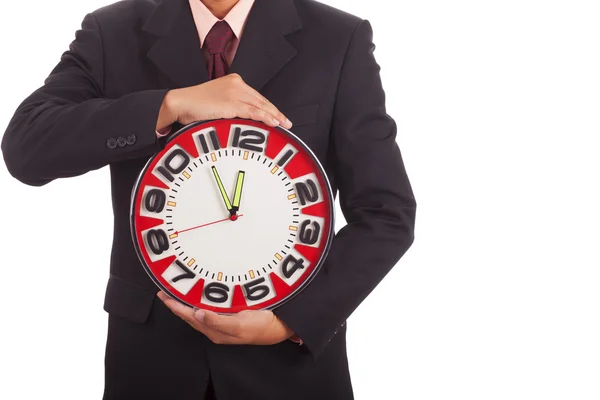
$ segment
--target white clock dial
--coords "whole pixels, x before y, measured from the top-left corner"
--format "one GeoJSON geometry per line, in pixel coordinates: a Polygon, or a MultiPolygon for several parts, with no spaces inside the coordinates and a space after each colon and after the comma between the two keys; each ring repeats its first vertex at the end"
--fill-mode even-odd
{"type": "Polygon", "coordinates": [[[331,238],[331,193],[322,169],[312,154],[297,138],[281,130],[272,131],[253,124],[221,120],[179,133],[162,152],[149,162],[136,187],[133,206],[132,226],[142,262],[156,283],[173,296],[191,305],[229,312],[277,304],[289,297],[308,281],[325,254],[331,238]]]}

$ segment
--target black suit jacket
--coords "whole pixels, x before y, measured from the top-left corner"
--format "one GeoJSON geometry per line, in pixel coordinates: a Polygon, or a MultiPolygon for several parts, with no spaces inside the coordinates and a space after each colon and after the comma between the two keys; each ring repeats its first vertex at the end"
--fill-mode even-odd
{"type": "Polygon", "coordinates": [[[20,105],[3,136],[2,149],[8,169],[14,177],[29,185],[43,185],[55,179],[79,175],[109,165],[111,174],[114,238],[105,307],[110,316],[106,360],[106,399],[202,399],[210,376],[219,399],[350,399],[352,395],[345,350],[345,321],[403,255],[413,241],[415,202],[396,141],[396,125],[386,112],[378,65],[373,56],[372,30],[368,22],[312,0],[256,0],[231,69],[270,100],[295,123],[292,131],[308,144],[325,167],[348,224],[337,233],[325,265],[311,284],[299,296],[273,311],[305,341],[303,347],[288,341],[272,346],[216,346],[170,313],[155,297],[157,290],[138,261],[131,239],[128,214],[132,187],[145,162],[164,145],[155,135],[155,123],[164,96],[169,89],[201,84],[208,79],[199,41],[187,0],[126,0],[87,14],[74,40],[44,84],[20,105]]]}

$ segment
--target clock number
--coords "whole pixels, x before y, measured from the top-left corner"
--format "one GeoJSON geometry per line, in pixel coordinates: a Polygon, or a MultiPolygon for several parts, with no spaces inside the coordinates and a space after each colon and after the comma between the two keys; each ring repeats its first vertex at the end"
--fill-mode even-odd
{"type": "Polygon", "coordinates": [[[166,201],[166,196],[164,192],[158,189],[152,189],[146,194],[145,201],[145,207],[148,211],[158,213],[162,212],[164,208],[166,201]]]}
{"type": "Polygon", "coordinates": [[[313,245],[317,242],[320,232],[321,228],[318,222],[315,221],[305,220],[301,226],[299,237],[300,241],[305,244],[313,245]],[[313,226],[309,226],[312,222],[313,226]]]}
{"type": "Polygon", "coordinates": [[[262,152],[264,149],[258,146],[264,144],[266,140],[266,136],[262,133],[257,131],[251,130],[247,130],[241,133],[241,128],[237,127],[235,130],[232,145],[233,147],[237,147],[251,151],[262,152]]]}
{"type": "Polygon", "coordinates": [[[188,165],[190,161],[190,157],[186,152],[181,149],[175,149],[165,158],[164,165],[157,168],[157,171],[162,174],[165,178],[171,182],[175,181],[173,175],[176,175],[182,172],[188,165]],[[180,162],[178,166],[173,166],[172,164],[176,157],[180,157],[180,162]]]}
{"type": "Polygon", "coordinates": [[[211,301],[217,303],[223,303],[227,301],[228,297],[229,287],[223,284],[215,282],[213,282],[205,286],[204,293],[206,298],[211,301]]]}
{"type": "Polygon", "coordinates": [[[268,295],[270,291],[269,287],[265,285],[259,285],[265,282],[265,278],[264,277],[248,283],[243,286],[245,290],[247,299],[251,301],[257,301],[262,299],[268,295]]]}
{"type": "Polygon", "coordinates": [[[212,146],[215,151],[220,149],[221,147],[215,130],[213,129],[207,134],[203,134],[199,135],[198,138],[201,146],[204,153],[209,153],[210,151],[209,145],[206,138],[207,135],[210,137],[211,142],[212,146]]]}
{"type": "Polygon", "coordinates": [[[153,253],[157,255],[161,255],[165,251],[169,249],[169,244],[168,239],[166,234],[163,230],[157,229],[150,229],[147,234],[147,241],[149,246],[153,253]]]}
{"type": "Polygon", "coordinates": [[[291,150],[287,150],[287,151],[281,158],[277,163],[277,164],[279,167],[283,167],[294,154],[295,153],[291,150]]]}
{"type": "Polygon", "coordinates": [[[183,271],[183,273],[173,278],[172,277],[172,282],[176,283],[180,280],[185,279],[192,279],[196,276],[195,275],[187,266],[178,260],[176,260],[176,263],[179,268],[183,271]]]}
{"type": "Polygon", "coordinates": [[[282,271],[284,276],[289,279],[299,269],[304,269],[304,259],[298,259],[294,257],[291,253],[283,262],[282,267],[282,271]]]}
{"type": "Polygon", "coordinates": [[[295,187],[299,197],[301,203],[304,207],[307,203],[307,199],[310,202],[315,202],[319,199],[319,194],[317,186],[313,180],[310,179],[305,182],[307,183],[301,182],[296,183],[295,187]]]}

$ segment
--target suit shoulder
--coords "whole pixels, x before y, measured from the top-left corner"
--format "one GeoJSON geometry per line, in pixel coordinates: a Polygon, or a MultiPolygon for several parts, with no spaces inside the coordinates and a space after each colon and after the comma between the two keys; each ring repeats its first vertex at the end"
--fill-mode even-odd
{"type": "Polygon", "coordinates": [[[339,30],[340,29],[353,31],[363,20],[362,18],[341,10],[314,0],[295,0],[296,8],[304,23],[312,24],[325,25],[333,29],[339,30]]]}
{"type": "Polygon", "coordinates": [[[160,2],[160,0],[122,0],[117,2],[100,8],[92,12],[96,19],[104,23],[115,26],[112,24],[129,23],[148,17],[160,2]]]}

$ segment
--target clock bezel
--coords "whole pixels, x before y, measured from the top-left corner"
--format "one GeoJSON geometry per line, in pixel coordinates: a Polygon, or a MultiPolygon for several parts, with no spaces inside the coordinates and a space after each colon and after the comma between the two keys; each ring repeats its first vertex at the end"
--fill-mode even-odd
{"type": "MultiPolygon", "coordinates": [[[[274,303],[264,307],[259,304],[245,309],[272,310],[288,302],[298,295],[313,281],[327,259],[335,234],[334,230],[335,224],[335,200],[330,182],[327,174],[321,163],[312,150],[294,133],[280,126],[274,128],[253,120],[238,118],[199,121],[194,122],[184,126],[169,136],[163,149],[148,160],[139,174],[133,186],[130,202],[130,231],[134,247],[139,260],[145,271],[157,287],[175,300],[194,309],[204,309],[204,307],[198,307],[183,300],[169,290],[154,274],[147,264],[141,248],[136,236],[136,199],[138,198],[141,182],[155,160],[163,156],[163,152],[168,148],[170,143],[183,134],[200,125],[209,124],[213,122],[223,122],[240,123],[249,122],[253,125],[260,124],[262,129],[271,130],[278,130],[288,135],[294,143],[303,149],[310,157],[318,169],[325,185],[326,193],[322,193],[324,198],[327,197],[329,204],[329,223],[327,227],[327,236],[323,251],[317,263],[309,274],[300,284],[295,290],[286,297],[274,303]]],[[[233,312],[221,311],[216,310],[221,314],[233,314],[233,312]]],[[[206,309],[213,310],[215,307],[209,305],[206,309]]]]}

